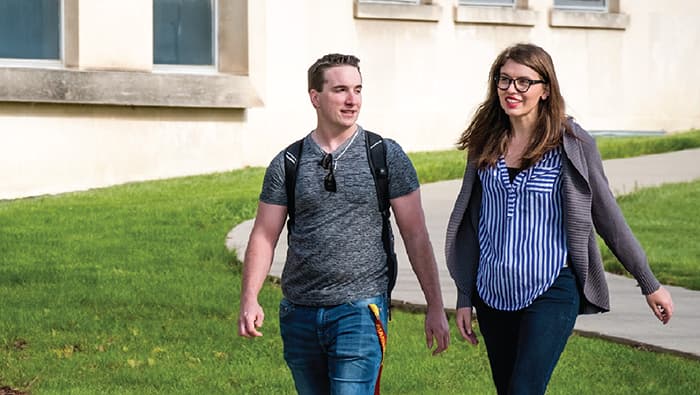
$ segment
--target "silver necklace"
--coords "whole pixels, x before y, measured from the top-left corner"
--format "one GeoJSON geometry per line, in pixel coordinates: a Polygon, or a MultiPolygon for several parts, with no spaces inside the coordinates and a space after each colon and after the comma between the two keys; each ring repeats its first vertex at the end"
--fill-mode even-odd
{"type": "Polygon", "coordinates": [[[344,149],[337,157],[333,158],[333,167],[335,171],[337,168],[337,163],[339,160],[353,143],[359,131],[359,128],[353,135],[350,140],[348,144],[344,149]]]}

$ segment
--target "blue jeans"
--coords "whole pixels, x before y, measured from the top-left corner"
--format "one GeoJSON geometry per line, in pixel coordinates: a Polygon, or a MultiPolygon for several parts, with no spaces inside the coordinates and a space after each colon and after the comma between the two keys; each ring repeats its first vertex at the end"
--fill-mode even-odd
{"type": "Polygon", "coordinates": [[[492,375],[498,394],[544,394],[551,375],[573,329],[579,309],[580,297],[574,273],[569,267],[564,267],[550,289],[536,299],[532,305],[517,311],[505,311],[493,309],[485,304],[480,298],[476,297],[477,320],[484,339],[492,371],[492,375]]]}
{"type": "Polygon", "coordinates": [[[386,294],[335,306],[315,307],[296,305],[283,298],[280,304],[280,330],[283,341],[285,359],[293,376],[297,392],[301,394],[346,394],[350,395],[373,394],[382,360],[382,352],[375,324],[374,316],[367,305],[374,303],[379,308],[381,321],[385,331],[387,320],[387,301],[386,294]]]}

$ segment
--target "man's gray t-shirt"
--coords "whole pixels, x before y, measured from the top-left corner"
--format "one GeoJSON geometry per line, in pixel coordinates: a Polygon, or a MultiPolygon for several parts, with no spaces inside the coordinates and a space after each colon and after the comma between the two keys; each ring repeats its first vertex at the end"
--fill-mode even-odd
{"type": "MultiPolygon", "coordinates": [[[[309,134],[305,137],[301,159],[297,172],[295,229],[290,236],[285,266],[282,275],[282,289],[286,298],[296,304],[312,306],[329,306],[386,293],[388,282],[386,256],[381,239],[382,219],[378,207],[377,195],[367,156],[364,130],[358,126],[357,136],[349,139],[332,154],[337,160],[334,171],[337,187],[337,192],[329,192],[324,189],[324,178],[328,172],[319,164],[324,152],[309,134]]],[[[418,189],[419,185],[415,169],[407,156],[395,141],[385,138],[387,163],[389,171],[389,191],[390,199],[406,195],[418,189]]],[[[264,203],[287,206],[285,183],[284,150],[272,160],[266,172],[260,199],[264,203]]]]}

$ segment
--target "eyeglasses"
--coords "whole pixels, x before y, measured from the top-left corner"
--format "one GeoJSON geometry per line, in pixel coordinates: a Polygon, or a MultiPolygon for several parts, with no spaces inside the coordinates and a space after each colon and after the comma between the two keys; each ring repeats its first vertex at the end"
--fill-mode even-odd
{"type": "Polygon", "coordinates": [[[329,170],[328,174],[324,178],[324,189],[329,192],[337,192],[337,187],[336,182],[333,171],[334,171],[333,167],[333,159],[332,154],[328,153],[323,156],[319,163],[325,170],[329,170]]]}
{"type": "Polygon", "coordinates": [[[527,92],[531,86],[531,85],[543,83],[548,83],[544,80],[533,80],[522,77],[514,79],[504,76],[495,77],[497,87],[502,90],[508,90],[512,82],[517,92],[523,93],[527,92]]]}

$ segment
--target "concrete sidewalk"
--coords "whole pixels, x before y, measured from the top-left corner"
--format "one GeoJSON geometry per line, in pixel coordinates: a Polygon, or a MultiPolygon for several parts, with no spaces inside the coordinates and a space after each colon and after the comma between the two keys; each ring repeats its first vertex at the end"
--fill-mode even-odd
{"type": "MultiPolygon", "coordinates": [[[[607,274],[611,297],[611,313],[579,316],[575,329],[581,333],[601,336],[625,342],[644,345],[650,348],[665,350],[700,358],[700,307],[700,292],[677,287],[667,287],[673,296],[675,309],[673,318],[669,324],[664,326],[653,316],[638,288],[635,280],[617,275],[607,274]]],[[[617,195],[632,192],[640,188],[700,179],[700,148],[664,154],[652,155],[633,158],[608,160],[603,163],[612,191],[617,195]]],[[[446,225],[461,184],[461,179],[428,184],[421,186],[423,204],[428,228],[438,264],[443,297],[446,308],[453,309],[456,302],[456,289],[445,265],[444,248],[446,225]]],[[[424,307],[425,301],[416,278],[411,269],[402,241],[397,237],[396,247],[399,260],[399,270],[397,284],[392,296],[395,302],[424,307]]],[[[249,220],[237,226],[227,235],[226,244],[229,249],[236,248],[238,257],[242,260],[253,221],[249,220]]],[[[286,251],[286,232],[282,233],[276,252],[270,275],[280,277],[286,251]]]]}

